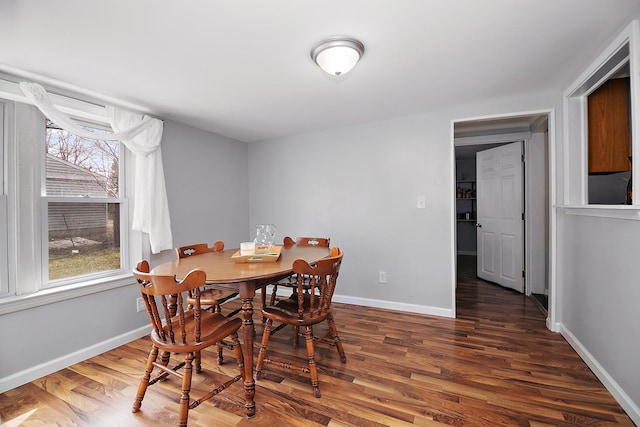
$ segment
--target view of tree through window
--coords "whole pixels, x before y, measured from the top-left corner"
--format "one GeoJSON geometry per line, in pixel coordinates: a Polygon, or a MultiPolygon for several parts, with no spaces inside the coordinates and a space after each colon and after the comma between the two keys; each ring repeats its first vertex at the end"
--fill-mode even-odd
{"type": "MultiPolygon", "coordinates": [[[[47,121],[45,142],[46,158],[46,189],[48,213],[48,225],[49,281],[120,269],[120,235],[119,142],[86,138],[74,135],[60,128],[52,122],[47,121]]],[[[98,137],[102,130],[90,128],[98,137]]]]}

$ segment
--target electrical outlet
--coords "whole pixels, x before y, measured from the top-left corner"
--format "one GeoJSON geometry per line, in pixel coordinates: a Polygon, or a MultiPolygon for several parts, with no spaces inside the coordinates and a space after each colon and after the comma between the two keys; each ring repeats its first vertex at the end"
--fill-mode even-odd
{"type": "Polygon", "coordinates": [[[425,209],[426,207],[426,197],[424,196],[417,196],[416,201],[418,210],[419,209],[425,209]]]}
{"type": "Polygon", "coordinates": [[[379,283],[387,283],[387,273],[383,271],[379,271],[379,283]]]}
{"type": "Polygon", "coordinates": [[[143,299],[142,297],[138,297],[136,301],[136,306],[137,312],[141,312],[146,310],[145,304],[143,299]]]}

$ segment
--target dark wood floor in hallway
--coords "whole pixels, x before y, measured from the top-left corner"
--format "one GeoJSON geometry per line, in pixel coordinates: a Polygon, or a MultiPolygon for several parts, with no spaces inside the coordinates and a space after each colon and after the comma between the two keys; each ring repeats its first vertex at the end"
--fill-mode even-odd
{"type": "MultiPolygon", "coordinates": [[[[633,426],[632,422],[610,394],[562,337],[546,329],[544,315],[533,300],[512,291],[478,280],[473,273],[459,275],[457,291],[458,319],[452,319],[336,303],[335,316],[347,356],[347,365],[340,364],[336,350],[321,344],[316,352],[320,373],[321,399],[314,398],[306,376],[270,367],[256,386],[257,417],[249,421],[242,417],[243,392],[241,383],[237,383],[213,399],[190,411],[189,425],[194,426],[507,426],[633,426]]],[[[151,387],[147,393],[140,413],[132,414],[131,407],[150,345],[148,339],[143,338],[0,395],[0,416],[4,427],[52,425],[65,426],[168,426],[176,424],[178,394],[174,378],[151,387]]],[[[193,389],[202,393],[213,382],[219,369],[227,372],[235,367],[232,355],[226,356],[227,363],[221,367],[216,366],[214,352],[207,352],[203,357],[204,373],[194,375],[193,389]]],[[[278,352],[292,351],[290,329],[284,329],[273,336],[270,348],[278,352]]],[[[294,350],[304,362],[305,349],[294,350]]],[[[423,286],[430,286],[427,277],[423,286]]]]}

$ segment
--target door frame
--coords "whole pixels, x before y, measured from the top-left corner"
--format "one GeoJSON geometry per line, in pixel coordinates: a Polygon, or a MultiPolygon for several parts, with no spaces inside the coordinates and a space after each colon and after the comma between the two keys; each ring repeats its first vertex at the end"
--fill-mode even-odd
{"type": "MultiPolygon", "coordinates": [[[[548,173],[548,250],[549,269],[547,275],[547,279],[549,286],[549,302],[546,321],[546,327],[555,333],[559,330],[556,322],[557,302],[557,241],[556,230],[557,218],[555,210],[556,190],[556,132],[555,109],[543,109],[493,115],[479,116],[451,120],[451,193],[450,191],[452,212],[456,212],[455,188],[456,176],[455,147],[455,126],[460,123],[487,120],[514,119],[525,116],[540,115],[546,115],[547,119],[548,151],[547,155],[548,173]]],[[[452,229],[452,275],[454,279],[452,285],[452,297],[453,317],[456,317],[457,253],[457,236],[455,214],[451,214],[452,229]]],[[[529,252],[528,226],[525,225],[525,263],[529,252]]],[[[505,142],[512,142],[517,133],[498,135],[505,142]]],[[[494,142],[502,142],[494,137],[477,137],[477,143],[481,144],[483,139],[489,143],[489,138],[494,142]]],[[[527,268],[525,280],[525,293],[529,290],[530,272],[527,268]]],[[[529,165],[525,162],[525,186],[529,171],[529,165]]]]}

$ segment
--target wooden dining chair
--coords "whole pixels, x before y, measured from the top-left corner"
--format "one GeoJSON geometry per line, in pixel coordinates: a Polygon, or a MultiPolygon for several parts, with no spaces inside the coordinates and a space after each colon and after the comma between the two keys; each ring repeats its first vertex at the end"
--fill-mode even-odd
{"type": "Polygon", "coordinates": [[[152,347],[147,360],[145,372],[140,382],[133,406],[134,413],[140,410],[148,386],[165,379],[171,375],[181,379],[181,395],[179,403],[178,426],[187,426],[188,412],[203,402],[210,399],[235,382],[244,378],[244,359],[237,332],[242,325],[242,320],[238,318],[230,319],[217,312],[202,309],[200,298],[200,290],[205,283],[206,275],[203,270],[191,270],[183,280],[178,281],[172,275],[153,275],[149,273],[149,263],[143,259],[133,271],[150,319],[152,330],[150,336],[152,347]],[[233,351],[238,365],[239,374],[220,384],[198,399],[191,399],[190,393],[194,360],[196,373],[201,372],[201,351],[218,343],[233,351]],[[184,354],[184,359],[173,367],[169,366],[171,354],[184,354]],[[176,314],[171,313],[169,301],[174,295],[177,299],[176,314]],[[187,296],[190,291],[194,300],[193,308],[185,309],[187,296]],[[155,367],[161,371],[152,379],[151,376],[155,367]],[[225,338],[230,338],[231,343],[225,342],[225,338]]]}
{"type": "Polygon", "coordinates": [[[310,374],[311,383],[315,397],[321,397],[319,386],[318,373],[315,357],[315,346],[327,337],[331,338],[333,344],[337,350],[342,363],[346,363],[346,358],[341,340],[340,340],[334,320],[331,305],[343,256],[339,249],[334,247],[331,251],[331,256],[318,261],[313,266],[301,259],[294,261],[293,268],[297,281],[297,291],[294,298],[280,300],[275,305],[262,308],[262,314],[266,320],[255,372],[256,379],[260,379],[265,364],[274,364],[282,368],[291,369],[310,374]],[[267,351],[274,321],[297,327],[303,327],[307,353],[308,362],[306,367],[297,366],[294,362],[275,360],[267,357],[267,351]],[[313,326],[326,320],[329,328],[320,338],[314,337],[313,326]],[[304,291],[307,286],[310,292],[304,291]]]}
{"type": "MultiPolygon", "coordinates": [[[[307,246],[330,247],[330,238],[306,237],[299,237],[295,240],[288,236],[283,239],[283,244],[285,247],[294,245],[303,246],[307,246]]],[[[278,287],[283,287],[290,288],[292,291],[290,298],[295,298],[297,290],[297,281],[296,274],[294,273],[289,276],[277,282],[272,284],[272,289],[270,301],[268,305],[274,306],[277,301],[277,297],[278,287]]],[[[293,325],[293,343],[294,347],[298,347],[300,334],[299,327],[293,325]]],[[[262,297],[262,302],[264,308],[266,305],[266,292],[263,292],[262,297]]],[[[305,285],[305,291],[309,293],[309,288],[305,285]]],[[[276,332],[284,326],[282,325],[273,332],[276,332]]],[[[266,319],[262,319],[264,324],[266,319]]]]}
{"type": "MultiPolygon", "coordinates": [[[[239,295],[237,291],[213,285],[206,285],[200,292],[200,301],[202,305],[211,307],[214,311],[221,312],[221,304],[239,295]]],[[[224,242],[217,241],[210,247],[205,243],[189,245],[176,248],[176,253],[178,258],[184,258],[195,255],[211,252],[215,252],[224,250],[224,242]]],[[[188,307],[193,307],[194,298],[190,295],[187,301],[188,307]]],[[[229,317],[236,315],[242,308],[238,308],[227,315],[229,317]]]]}
{"type": "MultiPolygon", "coordinates": [[[[285,247],[294,245],[303,246],[307,246],[330,247],[330,238],[303,237],[299,237],[295,240],[288,236],[285,236],[283,240],[283,245],[285,247]]],[[[272,290],[269,305],[273,305],[276,303],[277,297],[278,286],[283,287],[291,288],[295,291],[297,288],[296,274],[292,274],[286,278],[272,284],[272,290]]],[[[263,307],[266,306],[266,292],[263,292],[262,297],[262,301],[263,307]]]]}

